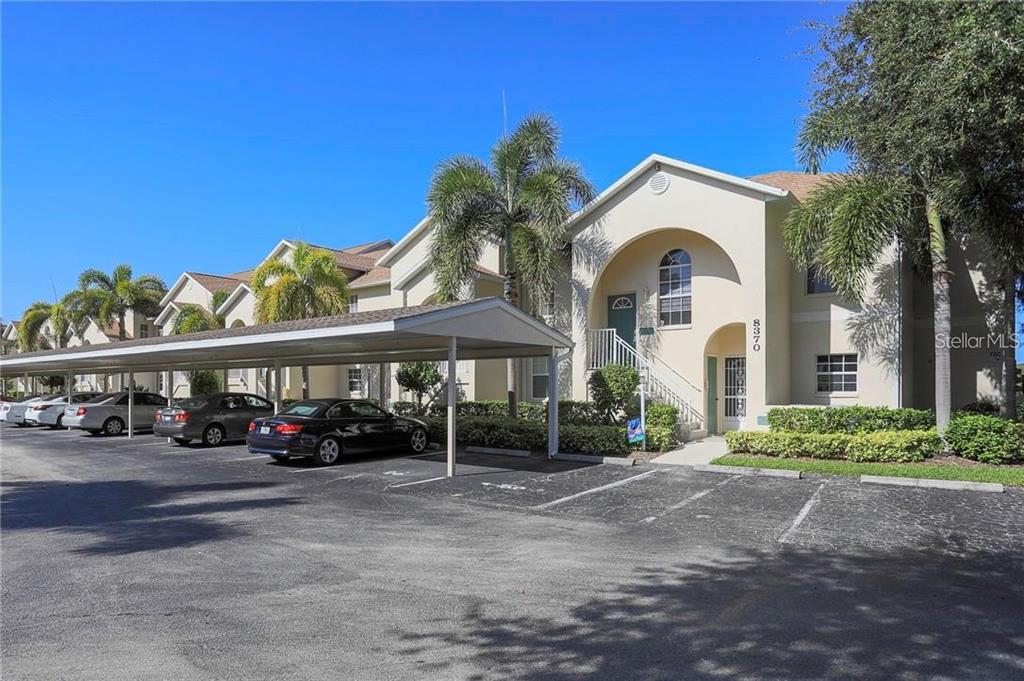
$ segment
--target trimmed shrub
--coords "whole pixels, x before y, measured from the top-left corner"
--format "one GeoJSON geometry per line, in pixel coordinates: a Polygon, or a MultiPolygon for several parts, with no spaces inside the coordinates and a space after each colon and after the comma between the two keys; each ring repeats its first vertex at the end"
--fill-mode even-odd
{"type": "Polygon", "coordinates": [[[943,443],[936,430],[901,430],[899,431],[879,431],[854,435],[851,439],[847,449],[847,459],[856,462],[879,462],[902,463],[922,461],[942,451],[943,443]]]}
{"type": "Polygon", "coordinates": [[[846,451],[852,436],[848,434],[824,434],[777,431],[732,431],[726,433],[726,439],[730,452],[748,453],[783,458],[790,458],[803,456],[822,459],[842,459],[846,457],[846,451]]]}
{"type": "Polygon", "coordinates": [[[630,402],[636,394],[639,386],[639,376],[635,369],[619,364],[609,364],[591,374],[588,383],[592,401],[608,421],[616,420],[629,406],[630,402]]]}
{"type": "Polygon", "coordinates": [[[975,402],[967,403],[957,411],[975,414],[996,415],[1000,414],[1000,405],[989,399],[984,399],[975,402]]]}
{"type": "Polygon", "coordinates": [[[647,441],[647,449],[651,451],[667,451],[673,448],[679,443],[675,433],[675,427],[667,427],[659,425],[648,425],[645,430],[647,441]]]}
{"type": "Polygon", "coordinates": [[[567,400],[563,400],[558,403],[560,424],[569,425],[612,425],[605,423],[603,415],[594,403],[581,401],[567,400]]]}
{"type": "Polygon", "coordinates": [[[1024,424],[989,415],[960,413],[951,421],[945,433],[945,440],[950,449],[964,458],[994,464],[1010,463],[1024,458],[1024,424]]]}
{"type": "Polygon", "coordinates": [[[749,453],[782,458],[805,457],[824,459],[847,459],[860,462],[878,461],[883,462],[903,462],[920,461],[942,450],[942,441],[934,430],[902,431],[881,431],[854,434],[842,433],[804,433],[781,431],[736,431],[727,433],[726,438],[730,452],[749,453]]]}
{"type": "Polygon", "coordinates": [[[602,456],[627,456],[631,450],[627,440],[625,427],[601,425],[590,426],[570,425],[559,427],[559,447],[562,452],[592,454],[602,456]]]}
{"type": "Polygon", "coordinates": [[[679,409],[671,404],[655,402],[645,405],[645,410],[646,424],[647,428],[656,427],[674,429],[678,421],[679,415],[679,409]]]}
{"type": "MultiPolygon", "coordinates": [[[[547,449],[547,426],[544,422],[516,419],[466,416],[458,419],[457,442],[464,446],[468,445],[542,451],[547,449]]],[[[621,427],[596,425],[561,425],[559,430],[560,450],[567,452],[575,452],[608,456],[626,456],[630,450],[626,438],[626,429],[621,427]]],[[[433,441],[446,442],[446,420],[438,417],[428,417],[423,419],[428,426],[428,433],[433,441]]]]}
{"type": "Polygon", "coordinates": [[[768,422],[772,430],[806,433],[861,433],[879,431],[912,430],[927,430],[936,426],[934,411],[904,408],[874,407],[851,406],[853,407],[779,407],[770,409],[768,413],[768,422]]]}
{"type": "Polygon", "coordinates": [[[417,404],[415,402],[405,401],[396,401],[391,404],[391,411],[397,415],[406,416],[415,416],[418,412],[417,404]]]}

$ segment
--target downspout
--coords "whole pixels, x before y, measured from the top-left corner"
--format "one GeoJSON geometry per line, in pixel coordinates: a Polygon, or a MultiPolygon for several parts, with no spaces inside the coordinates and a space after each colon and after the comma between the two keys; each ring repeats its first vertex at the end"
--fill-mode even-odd
{"type": "Polygon", "coordinates": [[[549,384],[548,407],[548,459],[553,458],[558,453],[559,443],[558,390],[558,372],[560,363],[572,355],[572,347],[560,354],[553,354],[549,360],[549,384]]]}

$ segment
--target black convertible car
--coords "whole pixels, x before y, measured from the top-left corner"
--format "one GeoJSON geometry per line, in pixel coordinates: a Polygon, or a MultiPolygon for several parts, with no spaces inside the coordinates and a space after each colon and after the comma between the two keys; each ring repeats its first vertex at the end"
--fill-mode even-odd
{"type": "Polygon", "coordinates": [[[336,463],[343,454],[404,448],[420,453],[426,449],[428,442],[426,425],[418,420],[394,415],[367,401],[334,399],[312,399],[296,402],[276,416],[254,419],[250,425],[247,440],[249,452],[267,454],[277,461],[285,461],[293,457],[311,457],[322,466],[336,463]]]}

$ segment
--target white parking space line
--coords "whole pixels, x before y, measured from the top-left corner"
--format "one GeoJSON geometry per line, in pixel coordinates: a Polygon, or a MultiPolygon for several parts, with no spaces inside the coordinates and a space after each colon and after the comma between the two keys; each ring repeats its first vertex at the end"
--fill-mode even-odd
{"type": "Polygon", "coordinates": [[[718,488],[744,476],[738,475],[730,477],[719,483],[711,487],[696,493],[678,503],[668,507],[661,513],[641,519],[639,523],[650,523],[670,513],[683,508],[688,505],[706,496],[718,488]]]}
{"type": "Polygon", "coordinates": [[[316,466],[318,467],[305,468],[288,471],[292,473],[325,472],[331,471],[342,472],[346,469],[342,467],[326,466],[316,466]]]}
{"type": "Polygon", "coordinates": [[[781,535],[778,541],[781,543],[787,543],[792,536],[806,518],[811,510],[819,501],[821,493],[829,480],[822,482],[798,513],[790,527],[781,535]]]}
{"type": "Polygon", "coordinates": [[[628,478],[587,490],[542,504],[529,508],[534,511],[545,510],[581,497],[618,487],[640,479],[648,477],[660,471],[654,469],[628,478]]]}
{"type": "Polygon", "coordinates": [[[249,456],[230,459],[224,460],[216,460],[216,462],[221,463],[234,462],[260,459],[265,460],[269,460],[269,457],[265,455],[259,455],[257,456],[249,456]]]}
{"type": "Polygon", "coordinates": [[[405,487],[409,486],[422,484],[446,479],[448,476],[440,476],[437,477],[421,480],[398,484],[392,485],[388,485],[386,489],[405,487]]]}

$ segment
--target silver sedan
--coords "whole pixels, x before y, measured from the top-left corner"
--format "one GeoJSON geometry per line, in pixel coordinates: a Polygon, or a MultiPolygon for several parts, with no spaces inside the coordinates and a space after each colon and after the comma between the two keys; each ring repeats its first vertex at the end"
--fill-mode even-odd
{"type": "MultiPolygon", "coordinates": [[[[62,423],[65,427],[83,429],[93,434],[120,435],[128,429],[128,392],[107,393],[85,403],[65,406],[62,423]]],[[[147,431],[152,430],[156,410],[167,405],[166,398],[154,393],[136,392],[134,396],[134,408],[132,414],[132,423],[134,431],[147,431]]]]}

